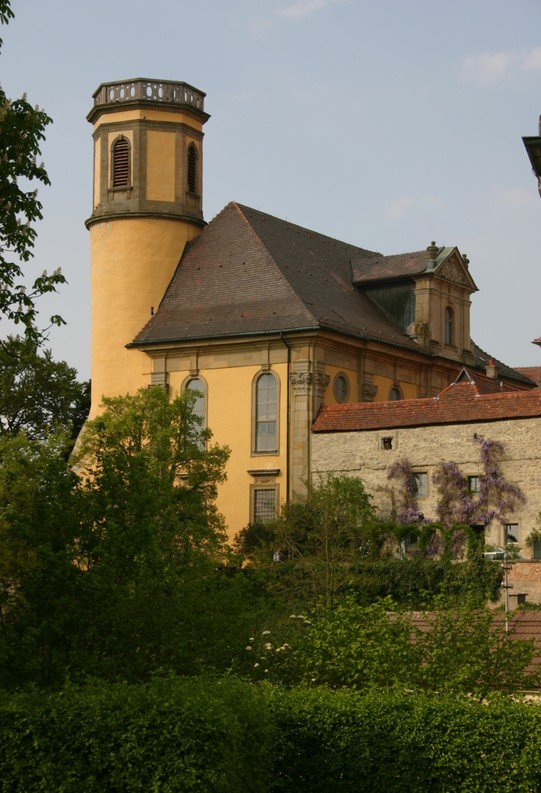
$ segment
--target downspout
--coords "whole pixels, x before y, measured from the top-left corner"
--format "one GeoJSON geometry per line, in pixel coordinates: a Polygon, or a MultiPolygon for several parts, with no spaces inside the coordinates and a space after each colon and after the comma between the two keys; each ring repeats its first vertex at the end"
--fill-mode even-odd
{"type": "Polygon", "coordinates": [[[290,504],[290,445],[291,441],[290,436],[290,375],[291,353],[291,348],[281,332],[280,333],[280,338],[287,350],[287,386],[286,409],[286,500],[285,498],[286,504],[290,504]]]}

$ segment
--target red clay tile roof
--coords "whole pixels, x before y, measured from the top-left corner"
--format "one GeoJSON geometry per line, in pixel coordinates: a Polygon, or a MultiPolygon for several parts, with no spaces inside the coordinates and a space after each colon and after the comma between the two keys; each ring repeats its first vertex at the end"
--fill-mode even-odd
{"type": "Polygon", "coordinates": [[[322,406],[319,413],[312,426],[313,432],[332,432],[365,431],[382,429],[503,420],[515,418],[541,417],[541,392],[537,390],[527,391],[513,391],[494,393],[481,393],[474,382],[464,380],[451,385],[434,398],[413,399],[409,400],[322,406]]]}
{"type": "Polygon", "coordinates": [[[536,367],[515,367],[516,371],[523,375],[527,377],[531,380],[536,383],[538,388],[541,388],[541,366],[536,367]]]}

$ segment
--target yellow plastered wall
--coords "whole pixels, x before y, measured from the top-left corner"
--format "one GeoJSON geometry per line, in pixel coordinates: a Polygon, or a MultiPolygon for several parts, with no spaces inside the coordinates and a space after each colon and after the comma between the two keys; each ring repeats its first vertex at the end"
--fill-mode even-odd
{"type": "Polygon", "coordinates": [[[325,391],[323,404],[338,404],[334,392],[334,382],[337,375],[342,374],[346,376],[349,384],[349,394],[346,402],[354,402],[358,401],[357,394],[357,384],[358,376],[357,371],[350,368],[330,366],[326,364],[325,369],[325,374],[329,376],[329,383],[325,391]]]}
{"type": "Polygon", "coordinates": [[[174,132],[169,132],[151,130],[147,131],[147,145],[146,149],[147,159],[147,171],[146,196],[148,200],[167,201],[173,202],[175,198],[175,169],[176,165],[175,150],[176,137],[174,132]]]}
{"type": "Polygon", "coordinates": [[[185,223],[153,218],[117,219],[93,224],[90,229],[91,250],[92,336],[91,368],[92,374],[92,416],[97,414],[102,397],[133,392],[147,383],[151,365],[145,353],[125,349],[150,318],[152,309],[156,310],[174,272],[186,242],[197,234],[197,228],[185,223]]]}
{"type": "MultiPolygon", "coordinates": [[[[205,368],[203,359],[197,374],[205,382],[207,391],[207,423],[213,435],[212,441],[229,447],[231,452],[227,467],[227,482],[219,488],[217,507],[226,520],[227,533],[231,539],[250,522],[250,486],[255,480],[249,471],[254,469],[265,470],[279,469],[280,473],[275,477],[282,503],[286,496],[287,438],[287,363],[272,365],[271,370],[279,382],[279,448],[277,454],[252,454],[252,424],[253,410],[252,399],[254,378],[262,371],[261,366],[254,365],[205,368]]],[[[171,372],[170,384],[172,395],[179,393],[190,374],[189,370],[171,372]]]]}
{"type": "Polygon", "coordinates": [[[402,393],[402,397],[405,399],[412,399],[418,397],[418,387],[415,383],[399,381],[384,376],[374,375],[373,381],[375,386],[377,387],[377,394],[374,401],[385,401],[389,400],[389,393],[393,387],[398,385],[402,393]]]}

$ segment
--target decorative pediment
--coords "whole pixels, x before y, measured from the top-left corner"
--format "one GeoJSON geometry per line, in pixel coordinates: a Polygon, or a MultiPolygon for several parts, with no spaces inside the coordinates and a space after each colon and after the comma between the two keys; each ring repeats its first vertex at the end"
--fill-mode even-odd
{"type": "Polygon", "coordinates": [[[439,262],[434,272],[438,277],[450,282],[465,287],[470,293],[478,290],[469,272],[467,257],[461,255],[457,248],[453,248],[440,265],[439,262]]]}

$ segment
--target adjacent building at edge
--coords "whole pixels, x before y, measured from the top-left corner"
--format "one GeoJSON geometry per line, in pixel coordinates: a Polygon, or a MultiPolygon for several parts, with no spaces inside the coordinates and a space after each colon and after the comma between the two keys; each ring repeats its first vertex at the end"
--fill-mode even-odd
{"type": "Polygon", "coordinates": [[[160,385],[173,395],[189,387],[203,394],[197,406],[216,441],[231,448],[227,481],[219,493],[219,505],[232,536],[251,521],[271,518],[284,501],[302,497],[311,474],[312,424],[322,405],[382,402],[434,397],[454,380],[465,365],[472,372],[491,375],[500,388],[523,391],[535,387],[531,380],[479,349],[470,337],[470,299],[476,288],[466,256],[455,247],[432,244],[416,252],[385,255],[342,242],[232,201],[207,225],[203,216],[203,127],[209,118],[204,108],[204,93],[184,83],[140,78],[104,84],[97,89],[88,119],[93,124],[94,162],[92,214],[87,221],[91,242],[92,335],[92,416],[100,410],[101,397],[132,392],[145,385],[160,385]]]}
{"type": "Polygon", "coordinates": [[[498,465],[505,480],[518,486],[526,499],[503,516],[503,521],[493,520],[486,526],[479,526],[488,545],[503,547],[509,543],[518,544],[525,558],[541,559],[541,542],[528,542],[528,537],[541,535],[541,390],[523,391],[502,390],[494,379],[472,374],[465,368],[453,383],[435,397],[397,402],[322,406],[313,427],[312,470],[315,475],[338,473],[361,477],[383,517],[391,517],[399,501],[402,484],[389,479],[388,472],[396,461],[407,461],[415,479],[418,508],[430,520],[436,521],[439,492],[433,481],[433,475],[441,463],[452,462],[461,470],[473,498],[479,491],[480,477],[484,474],[479,445],[484,440],[500,444],[504,453],[498,465]]]}

